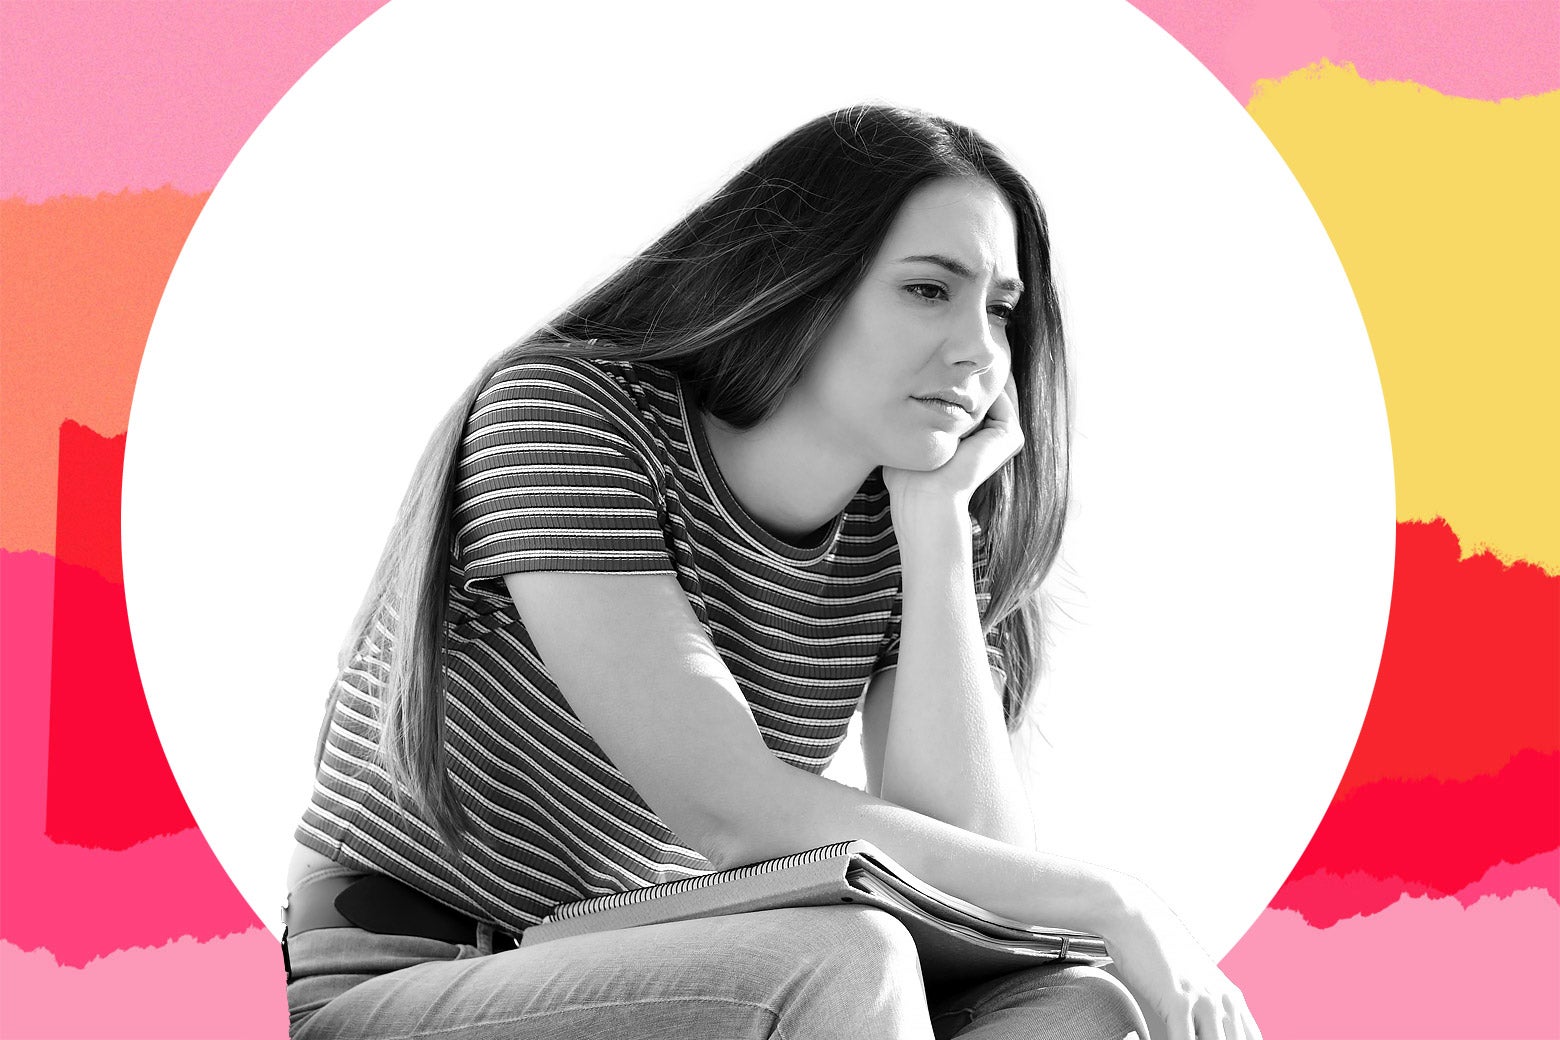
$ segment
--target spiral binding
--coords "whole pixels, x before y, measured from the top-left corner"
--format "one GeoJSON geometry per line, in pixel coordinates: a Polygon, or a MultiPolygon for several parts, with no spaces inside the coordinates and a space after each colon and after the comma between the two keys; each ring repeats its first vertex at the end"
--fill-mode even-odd
{"type": "Polygon", "coordinates": [[[569,920],[586,914],[628,906],[654,899],[700,889],[713,885],[782,870],[847,854],[856,842],[842,842],[764,862],[637,889],[594,897],[558,907],[540,923],[545,924],[569,920]]]}

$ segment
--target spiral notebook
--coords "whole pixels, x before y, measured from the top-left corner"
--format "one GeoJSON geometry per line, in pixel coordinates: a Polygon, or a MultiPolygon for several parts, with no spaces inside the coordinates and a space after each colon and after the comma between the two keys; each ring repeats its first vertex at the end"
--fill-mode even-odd
{"type": "Polygon", "coordinates": [[[1057,961],[1099,964],[1109,959],[1100,936],[1065,929],[1036,927],[992,913],[940,891],[914,877],[866,841],[848,841],[742,867],[564,904],[522,934],[522,946],[593,932],[779,908],[855,904],[880,908],[899,919],[915,939],[928,985],[966,982],[1057,961]]]}

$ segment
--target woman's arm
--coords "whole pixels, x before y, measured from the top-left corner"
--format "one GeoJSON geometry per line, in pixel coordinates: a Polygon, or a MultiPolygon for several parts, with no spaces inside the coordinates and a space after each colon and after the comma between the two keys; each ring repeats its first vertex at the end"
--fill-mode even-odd
{"type": "Polygon", "coordinates": [[[969,504],[976,489],[1023,447],[1023,435],[1016,406],[1017,390],[1011,374],[978,428],[964,437],[950,460],[930,471],[883,468],[902,569],[902,614],[898,665],[884,738],[866,730],[882,728],[885,713],[879,705],[864,715],[864,751],[882,743],[881,792],[887,799],[1015,845],[1033,849],[1033,826],[1003,722],[1000,701],[990,680],[975,601],[969,504]]]}
{"type": "Polygon", "coordinates": [[[916,533],[900,540],[903,590],[900,647],[897,668],[877,675],[869,686],[863,712],[863,745],[870,790],[886,800],[965,829],[1027,850],[1035,847],[1032,818],[1003,720],[1001,704],[988,663],[974,596],[973,554],[968,514],[949,508],[907,527],[916,533]]]}
{"type": "Polygon", "coordinates": [[[1144,885],[1125,875],[1075,860],[1018,848],[962,829],[785,764],[768,752],[742,695],[672,575],[529,572],[504,578],[534,644],[561,692],[602,750],[679,838],[720,868],[753,862],[849,839],[869,840],[921,879],[944,891],[1009,917],[1103,935],[1127,985],[1171,1025],[1171,1040],[1227,1036],[1261,1039],[1241,997],[1168,909],[1144,885]]]}
{"type": "Polygon", "coordinates": [[[1110,935],[1130,912],[1131,879],[1087,864],[1015,848],[785,764],[770,753],[737,686],[673,576],[536,572],[510,575],[505,579],[535,646],[554,681],[601,749],[680,839],[722,868],[851,839],[867,839],[929,884],[1007,916],[1110,935]]]}

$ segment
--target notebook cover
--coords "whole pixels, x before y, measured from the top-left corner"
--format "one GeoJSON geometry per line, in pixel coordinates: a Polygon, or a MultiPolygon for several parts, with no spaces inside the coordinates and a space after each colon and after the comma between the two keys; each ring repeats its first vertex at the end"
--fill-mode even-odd
{"type": "Polygon", "coordinates": [[[950,985],[1060,961],[1098,964],[1108,960],[1102,940],[1093,935],[1065,930],[1034,929],[988,912],[919,883],[867,842],[845,842],[753,865],[561,905],[552,915],[523,932],[521,946],[529,946],[574,935],[683,920],[801,906],[864,905],[880,908],[900,920],[915,939],[928,985],[950,985]]]}

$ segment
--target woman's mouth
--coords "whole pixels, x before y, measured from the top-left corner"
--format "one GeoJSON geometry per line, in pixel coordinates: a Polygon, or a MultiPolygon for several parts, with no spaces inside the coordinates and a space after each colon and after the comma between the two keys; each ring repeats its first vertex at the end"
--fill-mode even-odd
{"type": "Polygon", "coordinates": [[[966,409],[963,405],[951,400],[937,397],[916,397],[911,399],[922,404],[935,413],[956,419],[967,419],[972,418],[972,413],[966,409]]]}

